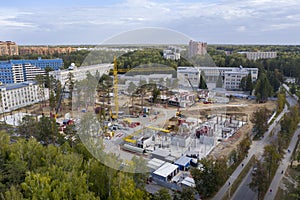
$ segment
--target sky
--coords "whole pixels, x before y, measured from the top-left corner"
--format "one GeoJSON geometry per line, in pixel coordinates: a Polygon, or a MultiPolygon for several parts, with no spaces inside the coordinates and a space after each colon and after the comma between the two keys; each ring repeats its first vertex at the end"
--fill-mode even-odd
{"type": "MultiPolygon", "coordinates": [[[[46,44],[51,45],[60,44],[64,45],[91,44],[100,44],[110,38],[128,31],[150,27],[176,31],[194,40],[206,42],[210,44],[300,44],[300,0],[185,0],[113,0],[109,1],[93,0],[12,0],[1,2],[0,13],[0,41],[12,40],[22,45],[39,45],[46,44]]],[[[156,33],[154,37],[159,37],[156,33]]]]}

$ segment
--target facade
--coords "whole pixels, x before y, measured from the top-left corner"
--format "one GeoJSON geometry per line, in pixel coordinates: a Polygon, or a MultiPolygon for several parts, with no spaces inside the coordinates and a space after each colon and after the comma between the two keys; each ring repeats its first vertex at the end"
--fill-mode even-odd
{"type": "Polygon", "coordinates": [[[180,49],[175,47],[170,47],[167,49],[163,50],[163,55],[164,59],[177,60],[181,59],[180,58],[180,49]]]}
{"type": "Polygon", "coordinates": [[[206,82],[216,82],[218,78],[220,75],[224,78],[225,77],[225,73],[230,72],[241,72],[243,75],[244,71],[247,71],[249,73],[251,73],[252,80],[255,81],[257,80],[258,74],[258,68],[244,68],[240,66],[239,68],[235,67],[194,67],[196,68],[201,72],[199,73],[203,72],[205,74],[205,78],[206,82]]]}
{"type": "Polygon", "coordinates": [[[91,75],[95,76],[98,70],[98,72],[100,77],[105,73],[107,73],[108,74],[110,69],[113,68],[113,65],[109,63],[105,63],[107,64],[103,64],[88,66],[82,66],[78,68],[73,64],[68,68],[70,69],[62,70],[53,71],[49,72],[49,75],[54,77],[55,79],[60,81],[63,86],[69,78],[69,74],[70,72],[73,76],[73,81],[80,81],[85,79],[86,78],[86,74],[88,71],[91,75]]]}
{"type": "Polygon", "coordinates": [[[9,55],[7,56],[19,55],[18,47],[16,43],[11,41],[0,41],[0,56],[9,55]]]}
{"type": "Polygon", "coordinates": [[[27,82],[13,84],[9,84],[0,86],[1,101],[0,104],[0,112],[9,112],[13,110],[37,103],[41,101],[41,100],[45,100],[49,99],[49,93],[47,88],[43,89],[39,88],[39,87],[35,82],[31,81],[25,81],[27,82]]]}
{"type": "Polygon", "coordinates": [[[190,40],[189,45],[188,57],[190,58],[197,55],[203,55],[207,54],[207,43],[199,42],[190,40]]]}
{"type": "MultiPolygon", "coordinates": [[[[241,68],[237,68],[231,71],[228,71],[224,72],[224,87],[229,90],[239,90],[240,88],[241,79],[245,77],[249,74],[249,71],[245,69],[241,68]]],[[[253,81],[257,79],[257,74],[259,73],[255,73],[256,76],[250,72],[253,81]]]]}
{"type": "Polygon", "coordinates": [[[226,89],[231,90],[235,90],[239,89],[241,79],[246,76],[247,76],[250,72],[253,83],[257,80],[258,76],[258,68],[243,68],[241,65],[238,69],[238,67],[178,67],[177,72],[177,77],[180,79],[179,84],[180,88],[191,88],[191,84],[192,85],[194,89],[199,87],[198,86],[199,82],[201,73],[204,73],[205,79],[207,83],[216,83],[220,75],[222,77],[223,81],[223,87],[226,89]]]}
{"type": "Polygon", "coordinates": [[[248,59],[251,60],[263,59],[276,58],[277,56],[277,52],[238,52],[241,54],[245,54],[248,59]]]}
{"type": "Polygon", "coordinates": [[[41,74],[41,75],[45,74],[45,68],[48,67],[52,68],[53,70],[57,70],[61,68],[63,65],[63,60],[61,59],[44,59],[38,58],[40,59],[32,60],[18,60],[0,61],[0,81],[5,84],[20,83],[20,82],[34,80],[36,75],[41,74]]]}
{"type": "Polygon", "coordinates": [[[20,47],[19,51],[20,55],[36,54],[41,55],[51,55],[56,54],[69,53],[77,51],[77,49],[72,47],[58,47],[40,46],[31,46],[27,47],[20,47]]]}
{"type": "Polygon", "coordinates": [[[179,80],[179,85],[183,88],[189,88],[193,87],[194,88],[198,88],[199,83],[200,79],[200,73],[198,69],[193,67],[178,67],[177,70],[177,76],[179,80]]]}

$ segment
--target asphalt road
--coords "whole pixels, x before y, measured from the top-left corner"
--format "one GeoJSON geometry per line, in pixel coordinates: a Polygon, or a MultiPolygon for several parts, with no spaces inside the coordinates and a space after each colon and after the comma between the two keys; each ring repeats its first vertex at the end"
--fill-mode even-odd
{"type": "Polygon", "coordinates": [[[287,150],[282,160],[280,165],[277,170],[275,175],[269,187],[268,191],[272,190],[272,192],[268,192],[265,196],[264,199],[267,200],[272,200],[274,199],[278,189],[281,180],[284,175],[285,174],[280,172],[285,172],[287,168],[290,163],[291,158],[293,150],[296,148],[297,140],[298,140],[298,136],[300,133],[300,129],[298,126],[298,128],[295,132],[288,148],[290,151],[289,153],[287,150]]]}
{"type": "Polygon", "coordinates": [[[251,169],[247,174],[240,186],[238,190],[244,192],[236,192],[232,198],[232,200],[253,200],[257,197],[257,193],[251,190],[248,186],[251,182],[252,176],[251,172],[253,171],[251,169]]]}

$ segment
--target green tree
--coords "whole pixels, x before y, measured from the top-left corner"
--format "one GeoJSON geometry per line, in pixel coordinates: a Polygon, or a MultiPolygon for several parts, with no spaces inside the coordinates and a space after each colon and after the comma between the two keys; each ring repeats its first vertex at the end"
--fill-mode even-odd
{"type": "Polygon", "coordinates": [[[256,166],[256,170],[252,172],[252,179],[250,185],[249,183],[250,188],[258,194],[258,200],[263,199],[266,189],[267,191],[268,185],[268,181],[267,172],[265,168],[262,164],[263,163],[257,162],[256,166]]]}
{"type": "Polygon", "coordinates": [[[152,91],[153,103],[157,103],[158,99],[158,98],[160,95],[160,90],[156,85],[155,83],[155,86],[152,91]]]}
{"type": "Polygon", "coordinates": [[[52,111],[56,106],[56,99],[53,91],[51,89],[49,97],[49,104],[52,111]]]}
{"type": "Polygon", "coordinates": [[[248,154],[249,148],[250,150],[251,143],[251,139],[248,137],[245,138],[238,144],[237,149],[238,155],[237,157],[239,161],[242,161],[248,154]]]}
{"type": "Polygon", "coordinates": [[[15,186],[11,186],[9,190],[6,191],[2,197],[5,200],[22,200],[24,199],[23,195],[15,186]]]}
{"type": "Polygon", "coordinates": [[[34,117],[30,116],[24,116],[22,120],[19,122],[19,126],[17,128],[17,133],[28,138],[31,136],[37,137],[38,127],[38,123],[34,117]]]}
{"type": "Polygon", "coordinates": [[[255,89],[255,93],[257,100],[257,102],[262,103],[266,102],[268,97],[269,97],[273,94],[273,90],[265,73],[263,72],[261,72],[257,81],[255,89]]]}
{"type": "Polygon", "coordinates": [[[198,87],[200,89],[207,89],[207,86],[204,76],[200,75],[200,79],[198,87]]]}
{"type": "Polygon", "coordinates": [[[277,147],[274,145],[266,145],[264,149],[264,153],[263,155],[264,161],[266,168],[268,176],[268,180],[271,181],[271,179],[275,173],[277,169],[279,161],[281,160],[281,156],[279,152],[278,151],[277,147]]]}
{"type": "Polygon", "coordinates": [[[246,77],[246,84],[245,91],[249,91],[251,95],[253,88],[253,83],[251,73],[249,73],[246,77]]]}
{"type": "Polygon", "coordinates": [[[166,200],[172,200],[172,197],[167,189],[163,188],[164,189],[161,189],[153,195],[153,196],[152,200],[163,200],[161,199],[166,200]]]}
{"type": "Polygon", "coordinates": [[[209,197],[215,192],[216,192],[221,185],[224,184],[228,177],[227,164],[227,160],[225,159],[220,159],[216,160],[209,158],[204,158],[199,161],[202,165],[202,167],[199,171],[199,169],[192,168],[191,170],[191,174],[195,181],[196,186],[196,190],[205,198],[209,197]],[[213,180],[215,181],[210,181],[213,180]]]}
{"type": "Polygon", "coordinates": [[[36,138],[40,141],[44,142],[46,144],[54,143],[59,141],[61,136],[59,133],[58,128],[54,119],[48,117],[42,116],[39,121],[37,126],[38,128],[37,134],[36,138]]]}
{"type": "Polygon", "coordinates": [[[36,81],[38,85],[39,89],[39,98],[40,96],[39,100],[45,103],[45,83],[44,79],[45,80],[43,75],[37,75],[35,78],[36,81]]]}
{"type": "Polygon", "coordinates": [[[129,94],[131,94],[135,91],[137,87],[133,82],[129,82],[129,84],[127,90],[129,94]]]}
{"type": "Polygon", "coordinates": [[[293,83],[291,87],[290,88],[290,92],[293,94],[297,93],[296,92],[296,87],[294,83],[293,83]]]}
{"type": "Polygon", "coordinates": [[[283,109],[285,105],[286,101],[286,98],[284,93],[279,93],[277,96],[277,112],[280,113],[283,109]]]}
{"type": "Polygon", "coordinates": [[[183,188],[183,189],[179,197],[180,200],[195,200],[195,190],[192,188],[183,188]]]}
{"type": "Polygon", "coordinates": [[[220,73],[217,80],[216,84],[216,88],[223,88],[223,80],[221,79],[223,79],[221,75],[221,73],[220,73]]]}
{"type": "Polygon", "coordinates": [[[254,127],[253,128],[256,135],[255,136],[256,138],[260,138],[268,129],[268,124],[267,124],[269,116],[270,111],[268,109],[264,108],[261,108],[254,112],[250,120],[254,125],[254,127]]]}

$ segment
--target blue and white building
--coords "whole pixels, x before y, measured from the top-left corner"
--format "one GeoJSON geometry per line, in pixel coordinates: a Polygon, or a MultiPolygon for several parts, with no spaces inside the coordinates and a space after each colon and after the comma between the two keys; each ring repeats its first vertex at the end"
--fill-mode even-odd
{"type": "Polygon", "coordinates": [[[36,75],[42,74],[41,75],[45,74],[45,68],[48,67],[52,68],[54,70],[59,70],[63,65],[63,60],[59,58],[55,59],[43,59],[39,58],[35,60],[18,60],[0,61],[0,82],[4,84],[20,83],[26,81],[31,81],[35,79],[36,75]]]}

